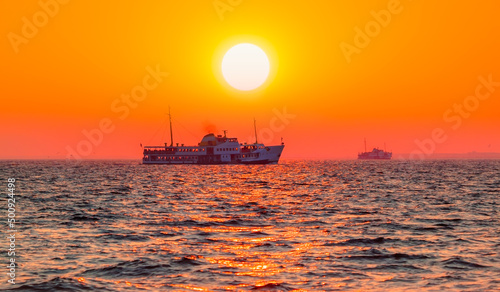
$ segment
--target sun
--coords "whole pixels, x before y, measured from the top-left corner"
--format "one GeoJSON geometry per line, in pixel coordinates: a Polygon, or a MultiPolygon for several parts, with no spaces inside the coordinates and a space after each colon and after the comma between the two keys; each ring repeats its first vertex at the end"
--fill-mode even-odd
{"type": "Polygon", "coordinates": [[[267,55],[261,48],[253,44],[247,43],[242,43],[232,47],[227,51],[222,60],[222,74],[227,83],[235,89],[243,91],[250,91],[259,88],[268,78],[270,71],[270,63],[267,55]]]}

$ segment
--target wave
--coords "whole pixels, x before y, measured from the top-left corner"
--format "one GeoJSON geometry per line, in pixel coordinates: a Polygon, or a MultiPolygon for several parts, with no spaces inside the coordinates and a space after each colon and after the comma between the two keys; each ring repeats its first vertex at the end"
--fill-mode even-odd
{"type": "Polygon", "coordinates": [[[251,288],[251,290],[264,291],[290,291],[294,290],[294,289],[283,283],[268,283],[264,285],[253,285],[255,286],[251,288]]]}
{"type": "Polygon", "coordinates": [[[336,242],[329,242],[324,245],[326,246],[366,246],[383,244],[387,242],[393,240],[390,238],[378,237],[376,238],[363,238],[349,239],[344,241],[336,242]]]}
{"type": "Polygon", "coordinates": [[[445,268],[456,270],[465,270],[476,269],[489,268],[489,266],[482,265],[475,263],[467,261],[459,257],[454,257],[449,259],[448,259],[441,262],[445,268]]]}
{"type": "Polygon", "coordinates": [[[94,283],[91,284],[87,283],[82,283],[77,280],[79,279],[72,278],[60,277],[56,277],[50,280],[38,283],[32,284],[25,284],[7,291],[24,291],[28,292],[39,291],[73,291],[77,292],[84,291],[114,291],[105,286],[94,283]]]}
{"type": "Polygon", "coordinates": [[[350,260],[381,260],[385,259],[404,260],[420,260],[429,259],[431,256],[420,254],[395,253],[385,253],[374,248],[369,249],[371,250],[365,251],[366,255],[350,255],[342,258],[350,260]]]}
{"type": "Polygon", "coordinates": [[[95,237],[98,238],[104,241],[104,242],[111,241],[135,241],[142,242],[150,240],[149,236],[145,236],[134,234],[105,234],[95,237]]]}
{"type": "Polygon", "coordinates": [[[172,273],[173,271],[170,264],[158,264],[157,261],[153,261],[148,259],[136,259],[138,260],[127,261],[119,263],[114,265],[107,266],[100,268],[90,269],[83,272],[78,276],[85,277],[95,277],[112,279],[123,278],[132,278],[148,276],[161,275],[172,273]]]}

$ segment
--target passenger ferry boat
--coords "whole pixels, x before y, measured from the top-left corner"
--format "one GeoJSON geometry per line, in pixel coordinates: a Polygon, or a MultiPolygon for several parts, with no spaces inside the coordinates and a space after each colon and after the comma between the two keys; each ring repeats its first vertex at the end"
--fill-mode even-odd
{"type": "MultiPolygon", "coordinates": [[[[256,137],[255,143],[249,144],[240,144],[236,138],[230,138],[226,136],[226,130],[223,135],[216,135],[212,133],[205,135],[201,141],[197,146],[184,146],[184,144],[174,146],[173,139],[171,118],[169,114],[170,128],[170,135],[171,141],[170,145],[156,146],[145,146],[143,153],[143,164],[261,164],[278,163],[279,159],[284,148],[284,142],[276,146],[266,146],[258,142],[256,137]]],[[[255,121],[254,122],[255,135],[257,136],[255,121]]]]}
{"type": "Polygon", "coordinates": [[[367,152],[366,149],[366,138],[365,141],[365,152],[359,153],[358,154],[358,159],[361,160],[390,160],[392,157],[392,152],[387,152],[383,150],[377,148],[373,148],[372,152],[367,152]]]}

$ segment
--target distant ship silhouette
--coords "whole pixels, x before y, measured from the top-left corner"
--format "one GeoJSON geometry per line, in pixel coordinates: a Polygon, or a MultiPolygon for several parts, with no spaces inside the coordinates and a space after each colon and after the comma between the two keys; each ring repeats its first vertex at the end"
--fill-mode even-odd
{"type": "Polygon", "coordinates": [[[366,138],[365,141],[365,152],[359,153],[358,154],[358,159],[361,160],[390,160],[392,157],[392,152],[387,152],[383,150],[377,148],[373,148],[372,152],[367,152],[366,145],[366,138]]]}

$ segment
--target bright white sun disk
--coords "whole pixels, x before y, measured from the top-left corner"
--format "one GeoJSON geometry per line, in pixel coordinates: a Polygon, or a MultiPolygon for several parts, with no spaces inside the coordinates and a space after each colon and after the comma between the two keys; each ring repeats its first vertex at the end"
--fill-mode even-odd
{"type": "Polygon", "coordinates": [[[223,59],[222,64],[222,73],[226,81],[233,87],[239,90],[246,91],[254,90],[262,85],[267,79],[269,75],[270,67],[269,59],[264,51],[259,47],[255,45],[247,43],[243,43],[235,46],[228,50],[223,59]]]}

